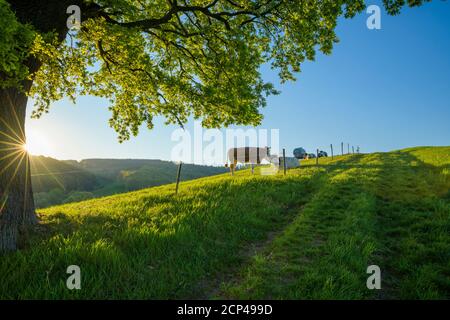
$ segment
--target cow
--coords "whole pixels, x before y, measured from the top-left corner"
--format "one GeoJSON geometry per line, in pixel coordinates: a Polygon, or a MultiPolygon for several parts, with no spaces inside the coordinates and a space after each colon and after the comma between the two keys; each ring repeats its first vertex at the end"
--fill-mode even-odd
{"type": "Polygon", "coordinates": [[[319,158],[322,157],[328,157],[328,156],[327,152],[321,150],[321,151],[318,152],[318,156],[319,158]]]}
{"type": "Polygon", "coordinates": [[[278,157],[270,155],[270,148],[268,147],[261,148],[257,147],[242,147],[238,148],[230,148],[227,153],[228,163],[225,164],[225,167],[229,167],[232,176],[236,167],[237,163],[248,164],[260,164],[264,160],[271,162],[278,157]]]}
{"type": "Polygon", "coordinates": [[[307,153],[304,148],[300,147],[293,150],[293,155],[298,159],[306,159],[307,157],[307,153]]]}

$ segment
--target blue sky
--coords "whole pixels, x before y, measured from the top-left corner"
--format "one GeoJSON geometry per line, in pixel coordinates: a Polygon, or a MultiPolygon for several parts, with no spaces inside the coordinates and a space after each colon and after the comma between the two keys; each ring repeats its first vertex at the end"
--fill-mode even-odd
{"type": "MultiPolygon", "coordinates": [[[[264,120],[259,128],[280,130],[280,147],[286,149],[289,156],[295,147],[302,146],[311,152],[317,148],[328,150],[331,142],[338,150],[341,141],[355,146],[359,145],[362,152],[386,151],[419,145],[450,145],[450,3],[436,0],[419,8],[404,9],[401,15],[392,17],[382,12],[381,30],[369,30],[366,26],[367,13],[363,13],[351,20],[341,19],[336,30],[341,42],[335,45],[332,55],[326,56],[319,54],[314,62],[305,62],[296,82],[280,85],[276,72],[267,67],[262,68],[264,80],[274,83],[282,94],[268,98],[268,106],[263,110],[264,120]]],[[[117,135],[108,125],[109,114],[107,101],[92,97],[80,97],[75,106],[65,99],[53,104],[50,113],[37,120],[27,119],[27,130],[32,153],[39,153],[61,159],[110,158],[142,158],[170,160],[172,148],[177,144],[171,140],[171,133],[178,127],[164,125],[163,119],[157,119],[154,130],[142,129],[139,136],[121,144],[117,143],[117,135]]],[[[192,120],[185,128],[193,134],[192,120]]],[[[28,110],[33,109],[31,100],[28,110]]]]}

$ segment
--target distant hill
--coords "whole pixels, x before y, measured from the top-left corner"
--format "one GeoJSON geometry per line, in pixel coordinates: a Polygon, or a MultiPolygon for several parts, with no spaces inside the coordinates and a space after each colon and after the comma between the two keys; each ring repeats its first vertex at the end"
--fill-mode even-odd
{"type": "MultiPolygon", "coordinates": [[[[51,205],[84,200],[92,198],[120,193],[175,182],[177,170],[177,165],[173,162],[158,160],[134,159],[88,159],[80,161],[70,160],[57,160],[52,158],[40,156],[31,156],[32,183],[37,207],[46,207],[51,205]]],[[[181,180],[184,181],[217,174],[224,173],[226,168],[188,164],[184,164],[182,168],[181,180]]]]}
{"type": "MultiPolygon", "coordinates": [[[[102,178],[125,180],[136,179],[136,175],[141,175],[141,180],[148,186],[159,185],[164,181],[167,183],[173,182],[177,171],[177,165],[169,161],[139,159],[88,159],[80,161],[77,165],[81,168],[102,178]],[[146,177],[142,180],[142,175],[146,177]]],[[[182,179],[187,180],[202,177],[208,175],[218,174],[227,171],[222,167],[205,166],[201,165],[183,164],[182,179]]]]}
{"type": "Polygon", "coordinates": [[[100,187],[99,182],[95,175],[88,171],[84,170],[71,162],[61,161],[49,157],[39,156],[32,156],[30,161],[31,165],[32,183],[34,192],[47,192],[53,190],[51,189],[59,188],[65,191],[82,190],[90,191],[95,189],[96,187],[100,187]]]}

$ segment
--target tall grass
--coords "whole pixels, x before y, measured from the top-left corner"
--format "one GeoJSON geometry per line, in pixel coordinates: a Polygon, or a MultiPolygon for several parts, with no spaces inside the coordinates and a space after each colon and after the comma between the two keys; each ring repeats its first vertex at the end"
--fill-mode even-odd
{"type": "Polygon", "coordinates": [[[262,176],[243,169],[233,177],[226,174],[181,183],[179,195],[174,196],[174,185],[168,185],[125,194],[55,207],[39,211],[42,223],[22,244],[21,250],[0,257],[0,299],[81,299],[256,298],[296,299],[303,298],[338,299],[399,298],[448,298],[450,290],[450,220],[448,162],[450,148],[423,148],[382,154],[352,155],[321,160],[318,167],[314,161],[305,161],[299,169],[289,170],[287,175],[262,176]],[[366,267],[372,264],[378,264],[382,271],[382,291],[371,291],[366,288],[366,267]],[[66,286],[66,268],[73,264],[81,266],[82,290],[68,290],[66,286]]]}

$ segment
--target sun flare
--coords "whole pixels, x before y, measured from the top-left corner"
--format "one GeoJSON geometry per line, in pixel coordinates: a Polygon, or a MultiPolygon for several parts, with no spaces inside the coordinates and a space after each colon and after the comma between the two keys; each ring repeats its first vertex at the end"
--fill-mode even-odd
{"type": "Polygon", "coordinates": [[[27,130],[27,139],[26,143],[22,145],[22,148],[30,154],[33,155],[41,155],[48,156],[52,153],[52,149],[51,144],[48,138],[40,132],[35,130],[27,130]]]}

